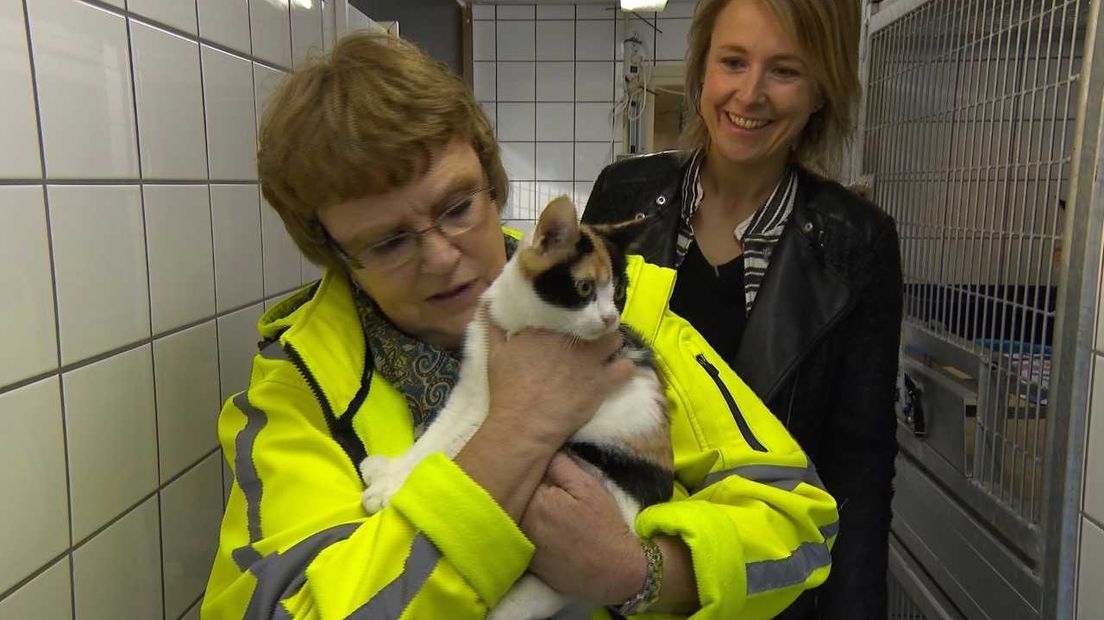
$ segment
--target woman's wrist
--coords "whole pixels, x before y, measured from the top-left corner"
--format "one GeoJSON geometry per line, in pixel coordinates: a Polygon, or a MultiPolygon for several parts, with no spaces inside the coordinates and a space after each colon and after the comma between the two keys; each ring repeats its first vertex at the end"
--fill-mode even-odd
{"type": "Polygon", "coordinates": [[[639,552],[633,554],[635,570],[629,571],[631,583],[636,584],[629,595],[617,597],[616,602],[609,606],[617,611],[620,615],[625,616],[644,612],[658,600],[662,586],[663,576],[663,552],[657,544],[649,539],[641,539],[639,543],[639,552]]]}

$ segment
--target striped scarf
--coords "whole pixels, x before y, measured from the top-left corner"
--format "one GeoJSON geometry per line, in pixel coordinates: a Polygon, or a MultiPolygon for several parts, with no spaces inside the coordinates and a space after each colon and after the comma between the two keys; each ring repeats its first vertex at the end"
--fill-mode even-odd
{"type": "MultiPolygon", "coordinates": [[[[765,276],[772,254],[791,215],[796,197],[797,173],[791,167],[782,177],[763,206],[735,228],[734,234],[743,246],[745,298],[745,311],[749,314],[765,276]]],[[[683,180],[682,189],[683,203],[680,226],[676,248],[675,268],[681,264],[694,237],[694,230],[691,221],[698,210],[704,197],[701,175],[701,168],[704,161],[704,151],[698,150],[692,157],[683,180]]]]}

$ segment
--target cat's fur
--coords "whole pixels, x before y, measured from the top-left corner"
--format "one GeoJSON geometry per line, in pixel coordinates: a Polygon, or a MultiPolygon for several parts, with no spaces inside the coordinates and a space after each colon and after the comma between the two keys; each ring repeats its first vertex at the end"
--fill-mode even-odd
{"type": "MultiPolygon", "coordinates": [[[[492,321],[509,335],[527,328],[543,328],[591,340],[620,328],[627,338],[621,353],[634,361],[637,369],[629,381],[605,400],[590,421],[573,436],[564,448],[610,492],[631,531],[641,508],[670,499],[673,487],[673,468],[666,397],[649,350],[638,337],[619,325],[619,306],[625,302],[625,259],[623,245],[634,224],[592,227],[578,223],[574,206],[563,196],[546,206],[532,235],[525,240],[480,300],[480,309],[467,329],[463,361],[457,384],[435,421],[407,452],[395,458],[370,456],[361,463],[361,473],[367,485],[362,501],[369,512],[378,511],[392,498],[419,460],[438,450],[454,458],[487,416],[489,407],[487,367],[487,320],[492,321]]],[[[570,601],[527,572],[489,615],[493,619],[549,618],[570,601]]]]}

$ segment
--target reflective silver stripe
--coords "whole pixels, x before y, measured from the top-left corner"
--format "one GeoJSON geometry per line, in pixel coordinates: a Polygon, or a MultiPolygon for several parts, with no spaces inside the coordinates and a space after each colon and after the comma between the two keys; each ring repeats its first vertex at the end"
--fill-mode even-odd
{"type": "Polygon", "coordinates": [[[278,618],[282,609],[281,601],[295,594],[306,581],[305,572],[308,566],[321,551],[335,543],[348,538],[357,528],[358,524],[343,524],[316,533],[283,552],[276,552],[264,557],[250,566],[249,570],[258,580],[243,618],[245,620],[269,620],[274,617],[278,618]]]}
{"type": "Polygon", "coordinates": [[[279,340],[275,340],[260,349],[260,354],[263,358],[271,360],[291,361],[279,340]]]}
{"type": "Polygon", "coordinates": [[[441,557],[440,551],[420,532],[414,539],[410,553],[406,560],[403,570],[395,579],[349,616],[347,620],[389,620],[399,618],[426,581],[441,557]]]}
{"type": "MultiPolygon", "coordinates": [[[[262,539],[260,513],[263,490],[253,459],[253,450],[258,435],[267,422],[266,415],[250,403],[246,392],[242,392],[233,397],[234,405],[246,415],[247,423],[235,438],[235,478],[246,499],[247,522],[250,544],[262,539]]],[[[235,550],[235,560],[239,559],[239,550],[235,550]]],[[[243,560],[247,552],[241,552],[243,560]]],[[[239,568],[245,569],[239,560],[239,568]]]]}
{"type": "Polygon", "coordinates": [[[803,543],[788,558],[748,563],[747,568],[747,595],[750,596],[764,592],[803,584],[815,570],[829,566],[831,562],[830,552],[824,543],[803,543]]]}
{"type": "Polygon", "coordinates": [[[839,532],[839,521],[838,521],[823,527],[819,528],[819,530],[822,535],[826,540],[832,537],[837,535],[839,532]]]}
{"type": "Polygon", "coordinates": [[[756,465],[739,467],[709,474],[694,492],[698,492],[728,477],[736,475],[752,481],[764,484],[787,491],[791,491],[797,487],[800,482],[805,482],[822,490],[826,490],[814,466],[811,464],[805,468],[778,466],[756,465]]]}

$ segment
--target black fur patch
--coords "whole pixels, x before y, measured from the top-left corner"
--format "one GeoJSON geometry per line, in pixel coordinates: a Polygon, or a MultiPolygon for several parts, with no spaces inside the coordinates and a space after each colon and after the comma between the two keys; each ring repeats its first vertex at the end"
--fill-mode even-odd
{"type": "Polygon", "coordinates": [[[648,368],[658,373],[655,363],[654,352],[637,332],[627,325],[622,323],[619,329],[623,337],[624,342],[618,355],[625,357],[629,357],[637,367],[648,368]]]}
{"type": "Polygon", "coordinates": [[[674,476],[672,471],[666,470],[617,448],[585,442],[570,442],[565,447],[567,452],[593,465],[603,472],[619,487],[638,502],[641,508],[668,501],[673,494],[674,476]]]}
{"type": "Polygon", "coordinates": [[[589,297],[581,297],[576,290],[576,284],[571,272],[572,268],[583,258],[594,251],[593,243],[587,235],[580,235],[571,258],[558,264],[538,275],[533,281],[534,289],[540,298],[547,303],[558,307],[572,309],[580,308],[590,303],[594,298],[594,290],[589,297]]]}

